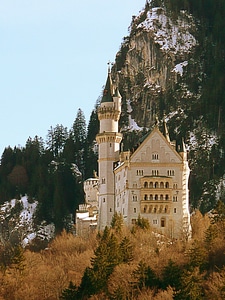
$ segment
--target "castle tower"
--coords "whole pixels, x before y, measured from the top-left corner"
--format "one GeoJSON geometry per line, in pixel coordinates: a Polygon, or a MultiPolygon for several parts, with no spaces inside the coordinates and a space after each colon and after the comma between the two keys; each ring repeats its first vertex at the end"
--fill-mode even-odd
{"type": "Polygon", "coordinates": [[[98,164],[99,168],[99,218],[98,222],[99,226],[99,231],[110,225],[112,217],[115,211],[115,186],[114,173],[113,171],[114,167],[114,163],[119,160],[119,146],[122,139],[122,134],[118,132],[118,122],[120,117],[121,111],[121,96],[118,89],[113,85],[111,77],[110,69],[109,68],[106,84],[103,93],[103,95],[100,106],[98,110],[98,118],[100,122],[100,130],[96,137],[97,142],[99,146],[98,164]]]}

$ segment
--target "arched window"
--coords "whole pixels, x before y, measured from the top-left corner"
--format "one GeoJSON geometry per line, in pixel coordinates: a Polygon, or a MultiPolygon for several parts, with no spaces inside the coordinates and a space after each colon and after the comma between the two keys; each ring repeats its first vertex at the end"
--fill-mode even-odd
{"type": "Polygon", "coordinates": [[[164,188],[164,183],[162,182],[160,182],[160,188],[164,188]]]}
{"type": "Polygon", "coordinates": [[[148,182],[144,182],[144,188],[147,188],[148,186],[148,182]]]}
{"type": "Polygon", "coordinates": [[[161,202],[163,199],[163,195],[161,193],[160,198],[161,202]]]}
{"type": "Polygon", "coordinates": [[[168,188],[169,188],[169,182],[166,182],[165,187],[168,188]]]}
{"type": "Polygon", "coordinates": [[[150,182],[149,185],[150,188],[153,188],[153,182],[150,182]]]}
{"type": "Polygon", "coordinates": [[[155,182],[155,188],[158,188],[159,185],[158,182],[155,182]]]}
{"type": "Polygon", "coordinates": [[[147,200],[148,198],[146,193],[144,196],[144,200],[147,200]]]}
{"type": "Polygon", "coordinates": [[[155,195],[155,200],[158,200],[158,195],[155,195]]]}
{"type": "Polygon", "coordinates": [[[150,194],[150,200],[153,200],[153,196],[154,195],[150,194]]]}
{"type": "Polygon", "coordinates": [[[169,200],[169,195],[166,195],[165,198],[165,200],[169,200]]]}
{"type": "Polygon", "coordinates": [[[157,153],[153,153],[152,156],[152,160],[158,160],[158,156],[159,157],[157,153]]]}

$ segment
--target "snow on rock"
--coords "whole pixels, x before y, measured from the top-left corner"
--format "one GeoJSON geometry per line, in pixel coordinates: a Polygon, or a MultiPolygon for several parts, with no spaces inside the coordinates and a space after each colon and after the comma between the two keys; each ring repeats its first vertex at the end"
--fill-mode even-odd
{"type": "Polygon", "coordinates": [[[10,232],[9,237],[12,233],[16,232],[21,241],[21,245],[24,247],[28,244],[35,238],[37,237],[41,239],[45,239],[50,240],[54,235],[55,229],[53,224],[47,224],[43,223],[39,225],[34,226],[34,217],[38,203],[37,201],[30,203],[28,200],[28,196],[24,196],[19,199],[13,199],[7,202],[0,206],[0,222],[4,223],[5,227],[7,222],[8,224],[6,231],[10,232]]]}
{"type": "Polygon", "coordinates": [[[151,9],[147,13],[147,18],[143,22],[139,24],[137,28],[140,28],[147,31],[152,32],[155,42],[160,45],[160,47],[164,52],[170,51],[175,54],[180,53],[178,54],[188,53],[196,44],[196,40],[194,36],[189,32],[191,26],[193,22],[191,22],[191,16],[186,14],[186,12],[182,12],[183,17],[179,16],[176,23],[167,16],[166,17],[165,10],[161,7],[156,7],[151,9]],[[188,22],[186,21],[188,18],[188,22]]]}
{"type": "Polygon", "coordinates": [[[139,131],[143,129],[143,128],[138,126],[134,119],[131,118],[131,114],[132,110],[130,102],[130,100],[127,100],[127,111],[129,114],[128,119],[129,117],[129,130],[131,131],[135,130],[139,131]]]}
{"type": "Polygon", "coordinates": [[[173,72],[174,72],[180,75],[181,77],[183,74],[183,67],[187,66],[188,64],[187,60],[186,62],[185,60],[184,62],[177,64],[172,71],[173,72]]]}

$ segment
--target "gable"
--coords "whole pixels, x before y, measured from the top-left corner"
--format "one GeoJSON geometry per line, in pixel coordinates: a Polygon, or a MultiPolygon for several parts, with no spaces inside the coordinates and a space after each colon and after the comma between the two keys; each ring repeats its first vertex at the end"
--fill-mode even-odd
{"type": "Polygon", "coordinates": [[[155,128],[151,133],[136,150],[132,155],[131,158],[131,162],[144,162],[161,163],[180,163],[182,162],[182,158],[180,156],[161,133],[158,128],[155,128]]]}

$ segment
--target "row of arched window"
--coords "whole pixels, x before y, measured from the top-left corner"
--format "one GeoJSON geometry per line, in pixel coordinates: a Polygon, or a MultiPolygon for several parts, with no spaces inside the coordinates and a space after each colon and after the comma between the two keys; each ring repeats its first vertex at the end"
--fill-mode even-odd
{"type": "Polygon", "coordinates": [[[165,183],[163,182],[159,182],[161,183],[157,182],[152,183],[154,182],[144,182],[144,188],[169,188],[169,182],[165,182],[165,183]]]}
{"type": "Polygon", "coordinates": [[[150,206],[145,205],[142,209],[142,212],[145,213],[169,213],[170,211],[169,207],[167,206],[169,205],[148,205],[150,206]]]}
{"type": "Polygon", "coordinates": [[[154,195],[150,194],[150,195],[145,194],[144,197],[144,199],[142,200],[146,201],[150,200],[149,201],[157,200],[155,201],[159,200],[162,201],[166,200],[166,201],[170,200],[169,196],[168,194],[164,195],[163,194],[159,195],[158,194],[154,195]]]}

